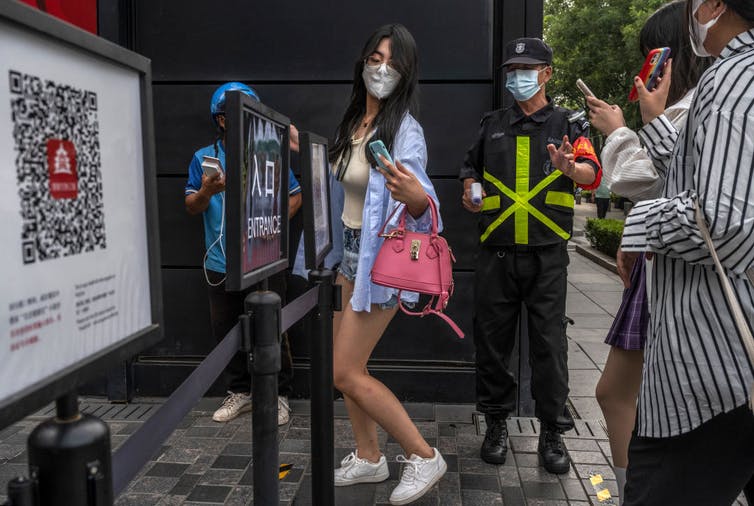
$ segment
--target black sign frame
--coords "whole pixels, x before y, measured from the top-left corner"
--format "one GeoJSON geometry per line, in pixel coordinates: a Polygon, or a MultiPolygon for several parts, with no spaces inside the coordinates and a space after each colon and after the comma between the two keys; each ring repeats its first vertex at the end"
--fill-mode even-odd
{"type": "Polygon", "coordinates": [[[331,211],[330,178],[330,168],[327,156],[328,150],[328,140],[311,132],[300,132],[299,139],[302,181],[303,202],[304,238],[305,267],[310,270],[317,270],[321,268],[327,255],[333,249],[333,235],[331,211]],[[328,221],[328,243],[318,252],[316,242],[317,220],[316,205],[322,201],[321,195],[315,195],[314,170],[324,170],[324,174],[319,174],[325,183],[318,185],[320,189],[325,192],[324,200],[326,204],[321,214],[328,221]],[[325,159],[324,167],[316,168],[314,161],[314,144],[323,146],[325,159]]]}
{"type": "Polygon", "coordinates": [[[142,139],[148,265],[151,305],[151,323],[139,331],[120,340],[69,366],[65,367],[0,401],[0,430],[58,398],[73,391],[84,383],[104,373],[110,368],[132,357],[139,352],[154,345],[162,339],[164,330],[157,197],[157,189],[153,118],[151,63],[149,59],[19,2],[0,2],[0,21],[48,39],[110,64],[114,63],[138,74],[140,83],[142,139]]]}
{"type": "Polygon", "coordinates": [[[240,91],[234,90],[226,93],[226,166],[225,215],[226,225],[226,291],[242,291],[287,268],[289,264],[289,212],[288,208],[289,192],[288,188],[290,161],[289,138],[290,119],[240,91]],[[244,210],[244,191],[242,175],[245,147],[245,116],[250,114],[257,116],[282,128],[280,184],[279,188],[281,212],[280,223],[281,230],[280,253],[278,259],[244,273],[243,262],[244,235],[242,231],[242,226],[247,226],[244,210]]]}

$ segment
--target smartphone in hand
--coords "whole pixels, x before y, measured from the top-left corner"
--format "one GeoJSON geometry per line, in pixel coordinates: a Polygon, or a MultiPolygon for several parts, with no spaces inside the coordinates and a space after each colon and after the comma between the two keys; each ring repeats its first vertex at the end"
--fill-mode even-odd
{"type": "Polygon", "coordinates": [[[381,161],[380,155],[385,157],[390,164],[394,163],[387,149],[384,144],[381,140],[377,140],[369,143],[369,148],[372,154],[379,165],[386,172],[390,173],[390,169],[381,161]]]}
{"type": "Polygon", "coordinates": [[[207,177],[211,177],[217,174],[222,172],[222,165],[219,159],[214,157],[207,156],[203,156],[203,160],[201,165],[204,173],[207,177]]]}
{"type": "Polygon", "coordinates": [[[590,89],[580,78],[576,80],[576,84],[579,89],[584,95],[586,97],[596,97],[595,95],[590,89]]]}
{"type": "MultiPolygon", "coordinates": [[[[656,87],[657,78],[661,75],[665,64],[671,53],[670,47],[655,48],[649,52],[639,75],[647,90],[651,91],[656,87]]],[[[638,94],[635,84],[631,90],[628,97],[630,102],[634,102],[638,100],[638,94]]]]}

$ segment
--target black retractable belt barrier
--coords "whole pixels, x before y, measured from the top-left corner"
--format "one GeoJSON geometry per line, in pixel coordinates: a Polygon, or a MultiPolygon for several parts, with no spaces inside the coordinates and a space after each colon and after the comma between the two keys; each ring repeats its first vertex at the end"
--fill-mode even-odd
{"type": "Polygon", "coordinates": [[[237,324],[199,365],[154,414],[113,453],[113,488],[116,496],[121,493],[160,447],[216,379],[240,347],[240,325],[237,324]]]}
{"type": "Polygon", "coordinates": [[[311,426],[312,482],[312,503],[316,506],[329,506],[334,504],[334,451],[333,370],[333,309],[340,310],[340,286],[333,286],[334,272],[327,270],[309,272],[309,280],[318,287],[319,293],[318,305],[308,320],[309,324],[308,334],[311,342],[311,367],[310,372],[311,406],[311,426]]]}
{"type": "MultiPolygon", "coordinates": [[[[253,345],[259,332],[271,331],[277,352],[265,347],[266,353],[259,350],[259,360],[264,361],[270,352],[277,353],[276,371],[280,369],[279,345],[278,340],[281,332],[300,319],[317,303],[317,289],[312,289],[283,308],[281,320],[285,326],[278,332],[278,319],[281,301],[277,298],[274,324],[268,320],[269,328],[262,323],[268,310],[255,311],[262,318],[253,320],[242,314],[240,323],[233,327],[224,338],[165,402],[142,426],[125,441],[113,455],[112,463],[113,473],[113,489],[115,496],[121,493],[149,460],[201,397],[206,392],[238,350],[247,351],[251,365],[254,350],[253,345]],[[257,324],[262,324],[263,329],[257,329],[257,324]]],[[[254,392],[254,412],[262,412],[264,403],[269,404],[266,413],[277,433],[277,371],[260,383],[255,381],[256,386],[275,380],[275,386],[266,394],[254,392]]],[[[276,464],[268,468],[274,470],[275,482],[273,487],[276,499],[278,470],[276,464]]],[[[275,434],[273,451],[277,460],[277,438],[275,434]]],[[[254,444],[254,463],[257,463],[257,440],[254,444]]],[[[258,373],[262,371],[260,362],[254,361],[258,373]]],[[[277,499],[265,503],[260,499],[259,504],[277,504],[277,499]]],[[[256,474],[258,468],[264,469],[265,465],[254,466],[256,474]]],[[[264,296],[260,302],[270,302],[264,296]]],[[[255,495],[257,477],[255,473],[255,495]]],[[[258,425],[254,418],[254,426],[258,425]]]]}
{"type": "Polygon", "coordinates": [[[280,318],[281,299],[276,293],[268,291],[251,293],[246,297],[245,308],[250,320],[250,328],[253,338],[253,374],[252,395],[254,406],[252,413],[252,440],[254,504],[262,506],[277,506],[279,499],[278,411],[277,392],[278,373],[281,369],[280,342],[281,333],[280,318]]]}
{"type": "Polygon", "coordinates": [[[313,308],[317,306],[319,293],[319,288],[315,286],[282,308],[281,313],[281,333],[289,330],[292,325],[302,319],[313,308]]]}
{"type": "Polygon", "coordinates": [[[76,393],[70,393],[56,400],[57,413],[55,418],[46,421],[35,428],[28,438],[29,469],[37,482],[37,496],[35,504],[39,506],[60,505],[63,498],[66,504],[88,506],[109,506],[113,504],[113,498],[109,428],[105,422],[93,416],[79,413],[76,393]]]}
{"type": "MultiPolygon", "coordinates": [[[[249,352],[250,368],[253,360],[254,386],[253,434],[254,502],[261,505],[278,505],[277,375],[281,368],[280,334],[310,311],[325,288],[321,285],[310,290],[283,309],[281,318],[280,297],[272,292],[254,292],[246,298],[246,309],[250,314],[242,316],[240,324],[236,325],[153,415],[110,456],[109,427],[96,417],[79,414],[76,394],[70,394],[57,400],[57,417],[43,423],[30,435],[28,445],[31,480],[17,477],[8,483],[8,506],[41,506],[64,504],[74,506],[109,506],[145,465],[216,379],[239,349],[249,352]]],[[[329,342],[332,338],[331,314],[330,310],[329,342]]],[[[332,370],[330,366],[330,385],[332,385],[332,370]]]]}

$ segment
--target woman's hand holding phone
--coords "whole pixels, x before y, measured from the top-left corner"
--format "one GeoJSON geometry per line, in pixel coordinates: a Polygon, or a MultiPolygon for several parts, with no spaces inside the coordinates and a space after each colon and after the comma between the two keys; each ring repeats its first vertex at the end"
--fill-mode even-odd
{"type": "Polygon", "coordinates": [[[380,139],[369,143],[369,148],[378,164],[375,168],[382,174],[386,181],[385,186],[391,193],[394,200],[405,203],[410,214],[416,218],[424,212],[428,205],[426,198],[426,192],[416,176],[398,161],[394,163],[387,149],[380,139]]]}
{"type": "Polygon", "coordinates": [[[634,81],[638,95],[643,124],[648,124],[663,113],[667,106],[667,100],[671,83],[672,65],[672,59],[668,59],[662,72],[662,76],[657,78],[656,87],[651,91],[647,90],[643,82],[639,76],[634,77],[634,81]]]}
{"type": "Polygon", "coordinates": [[[426,209],[428,205],[426,193],[417,177],[410,171],[399,161],[392,162],[380,154],[380,160],[387,170],[380,167],[376,168],[384,177],[386,181],[385,186],[390,192],[393,199],[400,202],[405,203],[410,214],[415,217],[421,216],[426,209]]]}
{"type": "Polygon", "coordinates": [[[608,136],[617,129],[625,125],[622,110],[616,105],[611,105],[602,100],[598,99],[595,95],[581,79],[577,79],[576,84],[583,94],[584,94],[589,112],[590,124],[606,136],[608,136]]]}
{"type": "Polygon", "coordinates": [[[586,99],[589,110],[589,117],[591,125],[598,130],[605,136],[609,136],[617,129],[625,126],[625,122],[622,110],[618,105],[611,105],[595,97],[587,97],[586,99]]]}

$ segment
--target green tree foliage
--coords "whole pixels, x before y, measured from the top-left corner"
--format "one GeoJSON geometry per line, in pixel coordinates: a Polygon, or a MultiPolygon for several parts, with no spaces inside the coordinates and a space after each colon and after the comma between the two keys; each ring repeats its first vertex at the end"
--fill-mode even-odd
{"type": "Polygon", "coordinates": [[[553,66],[554,72],[552,81],[548,85],[548,92],[560,105],[573,108],[585,108],[583,96],[575,85],[576,78],[581,78],[599,98],[618,105],[623,109],[628,126],[635,128],[641,125],[638,105],[629,103],[627,97],[632,85],[632,79],[639,71],[643,62],[638,42],[639,33],[645,21],[657,8],[666,3],[666,0],[545,0],[544,39],[553,48],[554,56],[553,66]]]}

